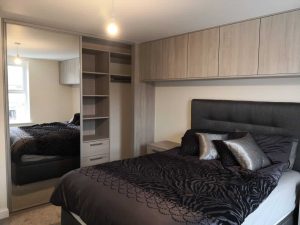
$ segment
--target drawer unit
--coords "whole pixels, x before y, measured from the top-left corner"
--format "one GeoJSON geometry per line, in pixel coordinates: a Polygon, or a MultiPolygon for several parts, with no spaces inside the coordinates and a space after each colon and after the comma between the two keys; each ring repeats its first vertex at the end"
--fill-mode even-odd
{"type": "Polygon", "coordinates": [[[81,167],[85,167],[90,166],[101,164],[109,161],[109,155],[107,154],[103,154],[105,155],[98,155],[87,157],[85,157],[81,158],[81,167]]]}
{"type": "Polygon", "coordinates": [[[96,140],[94,141],[84,142],[83,145],[82,153],[82,157],[87,157],[96,155],[109,154],[109,140],[96,140]]]}

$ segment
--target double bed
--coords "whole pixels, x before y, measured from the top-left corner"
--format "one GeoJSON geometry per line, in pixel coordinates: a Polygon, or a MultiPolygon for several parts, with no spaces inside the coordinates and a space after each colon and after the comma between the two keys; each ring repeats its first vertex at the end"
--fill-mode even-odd
{"type": "MultiPolygon", "coordinates": [[[[300,152],[298,146],[293,170],[286,170],[285,166],[279,163],[254,171],[248,170],[238,167],[224,167],[219,160],[201,160],[197,157],[191,156],[181,156],[177,148],[161,153],[157,153],[126,160],[112,162],[90,167],[82,168],[72,171],[64,176],[52,195],[51,202],[56,205],[62,206],[62,225],[95,224],[112,224],[116,225],[143,224],[196,224],[200,225],[215,224],[232,224],[255,225],[288,224],[293,221],[292,216],[297,204],[297,194],[300,181],[300,152]]],[[[196,99],[192,101],[191,114],[191,129],[230,132],[238,130],[257,133],[277,135],[291,135],[300,139],[300,104],[292,103],[250,102],[235,101],[202,100],[196,99]]]]}
{"type": "Polygon", "coordinates": [[[71,170],[79,168],[80,164],[80,127],[71,123],[63,123],[56,122],[52,123],[47,123],[21,127],[14,127],[10,128],[10,133],[12,169],[12,180],[15,185],[22,185],[53,178],[59,177],[71,170]]]}

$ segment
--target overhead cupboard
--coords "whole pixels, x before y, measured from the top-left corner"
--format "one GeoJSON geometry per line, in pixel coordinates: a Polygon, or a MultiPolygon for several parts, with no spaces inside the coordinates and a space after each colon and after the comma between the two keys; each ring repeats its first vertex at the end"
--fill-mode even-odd
{"type": "Polygon", "coordinates": [[[287,76],[300,75],[300,10],[288,12],[264,17],[208,29],[180,35],[173,37],[147,42],[140,44],[140,67],[141,79],[145,81],[174,80],[203,79],[234,77],[287,76]]]}

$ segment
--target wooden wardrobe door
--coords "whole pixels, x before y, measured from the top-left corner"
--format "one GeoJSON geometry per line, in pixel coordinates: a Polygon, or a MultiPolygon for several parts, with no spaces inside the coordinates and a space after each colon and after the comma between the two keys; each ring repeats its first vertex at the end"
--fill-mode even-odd
{"type": "Polygon", "coordinates": [[[218,64],[219,42],[219,28],[210,29],[196,32],[194,32],[189,34],[188,51],[188,78],[207,77],[218,77],[218,64]]]}
{"type": "Polygon", "coordinates": [[[259,66],[259,74],[265,75],[270,74],[279,74],[300,73],[300,10],[292,12],[272,16],[261,19],[260,45],[259,66]]]}
{"type": "Polygon", "coordinates": [[[248,21],[225,26],[220,28],[220,41],[219,64],[219,76],[242,76],[257,75],[258,65],[259,39],[259,35],[260,19],[257,19],[248,21]]]}
{"type": "Polygon", "coordinates": [[[139,47],[139,51],[140,69],[139,67],[140,71],[141,80],[149,80],[151,79],[150,60],[150,48],[151,46],[149,42],[146,43],[142,43],[139,47]]]}
{"type": "Polygon", "coordinates": [[[162,76],[163,67],[162,52],[163,51],[162,46],[162,40],[156,40],[158,41],[153,41],[149,43],[151,44],[150,51],[150,75],[151,75],[150,79],[153,80],[160,80],[162,76]]]}
{"type": "Polygon", "coordinates": [[[140,68],[141,78],[142,80],[151,81],[160,79],[162,75],[162,40],[157,40],[159,41],[154,41],[143,43],[140,46],[140,68]]]}
{"type": "Polygon", "coordinates": [[[188,38],[188,34],[178,36],[169,38],[163,40],[163,68],[162,75],[160,78],[163,80],[178,79],[182,79],[186,78],[187,70],[187,52],[188,38]]]}

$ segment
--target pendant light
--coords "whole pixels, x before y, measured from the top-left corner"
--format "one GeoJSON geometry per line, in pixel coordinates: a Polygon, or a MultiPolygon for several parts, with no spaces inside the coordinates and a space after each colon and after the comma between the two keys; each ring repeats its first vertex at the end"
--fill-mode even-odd
{"type": "Polygon", "coordinates": [[[18,42],[15,42],[15,45],[17,45],[17,54],[15,58],[14,57],[14,62],[17,66],[18,65],[22,64],[22,60],[23,61],[21,57],[19,55],[19,46],[22,44],[18,42]]]}
{"type": "Polygon", "coordinates": [[[112,0],[111,11],[111,17],[109,23],[107,24],[106,31],[109,36],[114,37],[118,35],[119,33],[119,28],[116,22],[115,23],[114,10],[114,0],[112,0]]]}

